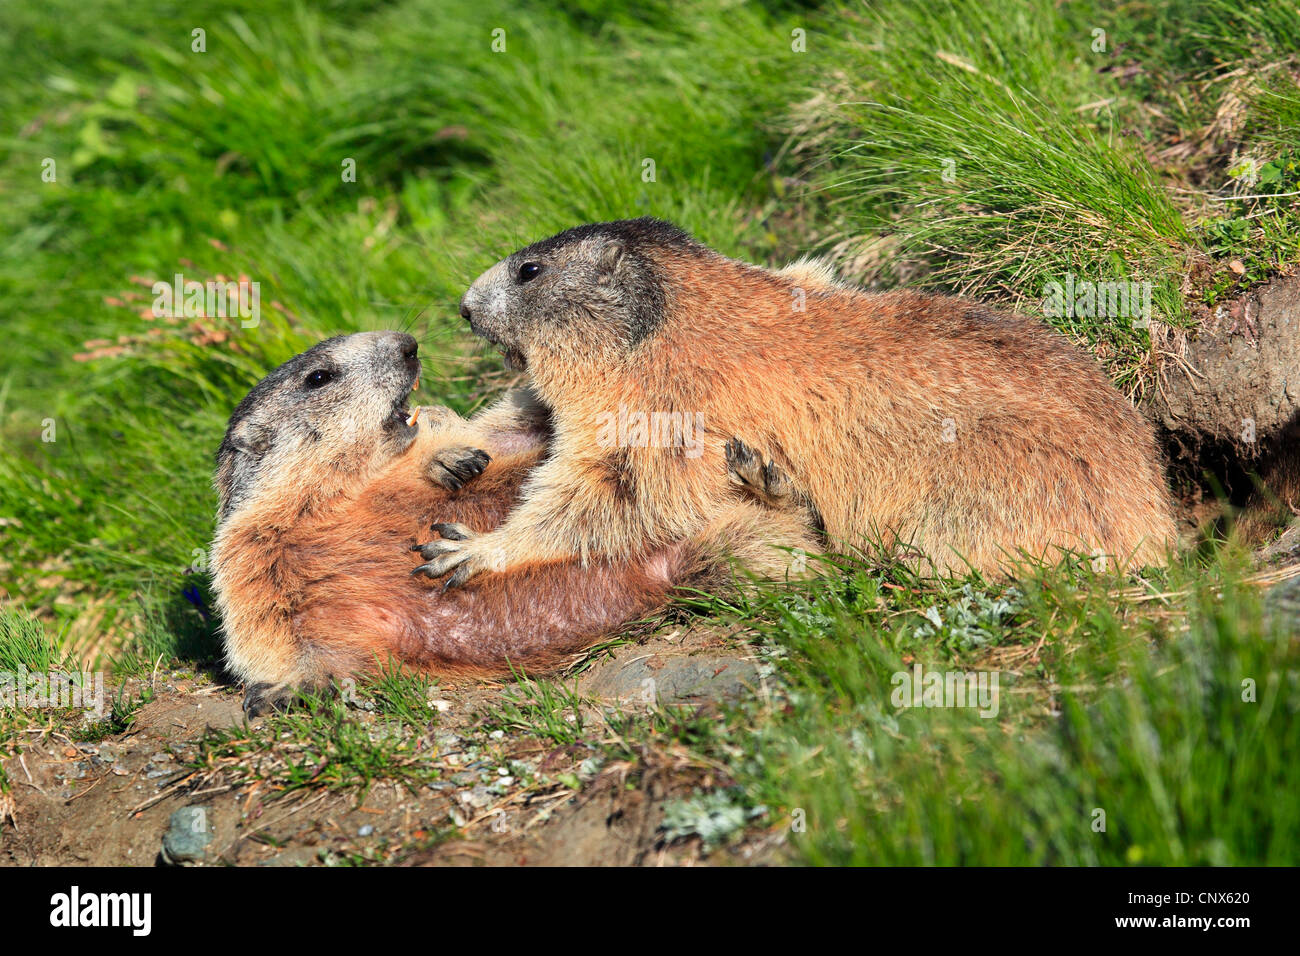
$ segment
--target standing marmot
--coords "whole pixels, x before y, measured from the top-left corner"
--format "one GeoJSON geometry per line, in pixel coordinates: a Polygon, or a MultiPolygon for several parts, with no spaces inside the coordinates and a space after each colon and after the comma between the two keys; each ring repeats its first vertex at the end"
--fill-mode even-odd
{"type": "Polygon", "coordinates": [[[1043,324],[955,299],[903,291],[875,294],[837,285],[807,263],[784,275],[723,257],[665,221],[641,219],[576,227],[514,253],[478,277],[460,302],[474,332],[496,344],[514,367],[526,368],[555,429],[551,454],[526,480],[520,505],[489,535],[433,542],[424,548],[431,576],[457,569],[449,584],[523,562],[574,556],[621,556],[692,535],[725,508],[729,492],[723,461],[725,440],[737,434],[785,470],[819,513],[832,545],[856,547],[868,541],[925,558],[935,570],[998,569],[1020,553],[1055,559],[1060,549],[1111,556],[1120,564],[1161,562],[1175,533],[1152,432],[1092,361],[1043,324]],[[657,415],[693,422],[703,433],[702,454],[684,455],[681,441],[646,440],[646,429],[621,426],[657,415]]]}
{"type": "Polygon", "coordinates": [[[622,561],[536,563],[450,593],[411,571],[418,560],[408,552],[437,518],[487,531],[511,508],[523,478],[545,452],[545,422],[537,420],[516,428],[509,421],[527,418],[511,395],[473,427],[486,453],[457,443],[463,421],[446,409],[421,409],[418,421],[404,406],[419,370],[415,339],[400,333],[364,333],[325,341],[275,370],[253,389],[235,410],[217,456],[218,524],[212,551],[213,582],[223,623],[227,667],[247,684],[245,707],[252,714],[281,702],[298,689],[325,686],[331,679],[370,672],[391,659],[437,675],[501,675],[516,667],[550,669],[610,631],[666,604],[676,583],[711,586],[726,551],[761,573],[778,573],[790,557],[763,542],[813,548],[803,531],[804,515],[761,507],[752,497],[778,504],[781,490],[741,449],[733,456],[733,480],[745,490],[719,520],[692,540],[647,550],[622,561]]]}

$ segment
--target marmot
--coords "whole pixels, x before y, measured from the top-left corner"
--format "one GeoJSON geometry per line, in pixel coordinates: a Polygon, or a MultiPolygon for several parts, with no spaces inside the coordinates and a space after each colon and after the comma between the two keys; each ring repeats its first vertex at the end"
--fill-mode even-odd
{"type": "Polygon", "coordinates": [[[730,500],[723,459],[727,438],[738,436],[785,471],[818,514],[833,547],[881,546],[935,572],[1005,572],[1018,557],[1057,559],[1061,549],[1114,559],[1115,566],[1163,562],[1175,531],[1152,430],[1092,361],[1044,324],[958,299],[901,291],[872,293],[836,283],[822,267],[804,262],[787,275],[724,257],[667,222],[646,218],[576,227],[512,253],[474,281],[459,305],[474,332],[498,346],[511,366],[525,370],[554,430],[550,455],[526,480],[521,501],[502,526],[489,534],[427,544],[425,573],[436,576],[456,569],[448,584],[538,559],[620,557],[697,534],[730,500]],[[644,441],[644,430],[610,439],[610,416],[681,416],[703,428],[703,454],[684,456],[679,442],[644,441]]]}
{"type": "Polygon", "coordinates": [[[743,489],[730,510],[696,536],[616,561],[532,563],[451,593],[411,570],[418,561],[409,548],[428,533],[431,520],[454,521],[484,532],[497,525],[512,505],[525,474],[545,455],[546,422],[522,413],[515,394],[475,422],[479,450],[456,444],[463,420],[446,409],[422,408],[412,415],[404,405],[420,371],[416,343],[408,334],[361,333],[327,340],[279,367],[254,388],[235,410],[217,455],[218,524],[212,550],[213,581],[223,624],[227,668],[247,684],[245,707],[251,715],[284,702],[298,689],[324,686],[332,679],[368,673],[391,660],[436,675],[496,676],[518,666],[533,672],[554,667],[610,631],[663,607],[677,583],[708,587],[720,581],[726,552],[762,573],[775,574],[790,557],[763,542],[813,549],[796,509],[772,510],[754,500],[780,505],[781,490],[756,458],[737,446],[730,480],[743,489]]]}

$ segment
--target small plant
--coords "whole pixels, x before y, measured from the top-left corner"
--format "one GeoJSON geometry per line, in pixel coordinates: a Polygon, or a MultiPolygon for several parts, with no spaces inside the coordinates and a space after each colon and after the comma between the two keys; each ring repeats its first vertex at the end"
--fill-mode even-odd
{"type": "Polygon", "coordinates": [[[437,681],[424,674],[406,672],[399,662],[390,658],[387,665],[363,688],[372,696],[376,713],[397,718],[413,730],[422,731],[435,719],[437,713],[430,708],[432,693],[437,686],[437,681]]]}
{"type": "Polygon", "coordinates": [[[585,732],[584,701],[576,692],[576,686],[570,689],[557,681],[535,680],[528,678],[523,672],[513,672],[517,681],[516,685],[503,691],[501,702],[493,706],[484,717],[484,727],[514,733],[524,733],[543,738],[559,746],[571,745],[582,741],[585,732]]]}
{"type": "Polygon", "coordinates": [[[76,662],[63,652],[60,640],[50,636],[40,621],[19,609],[8,607],[0,607],[0,672],[16,672],[23,668],[30,673],[71,672],[77,670],[76,662]]]}
{"type": "Polygon", "coordinates": [[[705,849],[710,850],[724,844],[739,834],[753,821],[767,814],[766,807],[748,805],[743,791],[737,788],[726,788],[696,794],[688,798],[669,801],[664,805],[664,815],[660,827],[667,842],[692,837],[699,837],[705,849]]]}
{"type": "Polygon", "coordinates": [[[73,733],[75,739],[84,742],[94,742],[126,733],[134,724],[138,717],[140,710],[154,699],[155,695],[152,687],[146,686],[142,687],[138,696],[132,696],[128,691],[127,686],[124,682],[118,688],[111,701],[109,714],[102,719],[91,723],[73,733]]]}
{"type": "Polygon", "coordinates": [[[439,779],[440,771],[429,759],[422,740],[403,721],[374,726],[358,719],[340,697],[302,694],[301,705],[286,713],[273,715],[257,728],[209,730],[202,740],[191,768],[206,772],[221,772],[237,782],[267,781],[281,794],[320,789],[357,791],[361,800],[375,781],[391,781],[411,788],[439,779]]]}
{"type": "Polygon", "coordinates": [[[1021,594],[1014,586],[1006,588],[1000,594],[975,589],[968,581],[948,600],[925,608],[921,615],[923,620],[914,626],[909,637],[926,641],[940,641],[955,651],[966,651],[996,643],[1004,630],[1004,626],[1016,613],[1021,594]]]}

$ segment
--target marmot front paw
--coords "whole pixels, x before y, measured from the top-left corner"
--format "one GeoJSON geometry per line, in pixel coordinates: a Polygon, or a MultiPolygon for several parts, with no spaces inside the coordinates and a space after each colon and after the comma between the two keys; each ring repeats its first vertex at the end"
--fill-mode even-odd
{"type": "Polygon", "coordinates": [[[724,450],[730,478],[733,482],[773,507],[778,508],[787,503],[794,491],[792,480],[783,470],[771,461],[765,462],[759,454],[738,438],[732,438],[726,442],[724,450]]]}
{"type": "Polygon", "coordinates": [[[411,550],[420,553],[427,563],[412,569],[412,574],[423,574],[434,579],[456,568],[455,573],[444,583],[443,590],[458,587],[480,572],[499,569],[501,558],[498,548],[483,543],[490,540],[487,536],[481,536],[463,524],[453,523],[436,523],[430,529],[440,535],[442,540],[413,546],[411,550]]]}
{"type": "Polygon", "coordinates": [[[454,446],[436,452],[429,461],[426,472],[429,479],[440,486],[452,491],[458,491],[466,484],[480,475],[491,461],[490,455],[481,449],[465,446],[454,446]]]}

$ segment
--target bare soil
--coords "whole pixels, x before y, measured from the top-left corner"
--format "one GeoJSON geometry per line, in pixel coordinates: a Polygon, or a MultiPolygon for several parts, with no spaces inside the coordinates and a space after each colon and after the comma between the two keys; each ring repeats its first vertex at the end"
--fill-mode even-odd
{"type": "MultiPolygon", "coordinates": [[[[366,792],[307,788],[287,795],[258,782],[232,786],[218,773],[195,772],[191,766],[207,728],[245,728],[239,689],[186,675],[165,675],[153,681],[154,695],[127,733],[94,743],[77,743],[62,734],[30,733],[20,756],[6,761],[15,807],[13,822],[0,821],[0,865],[163,865],[160,850],[172,813],[183,807],[200,807],[211,837],[199,865],[313,865],[369,862],[408,865],[687,865],[771,860],[781,841],[760,830],[725,848],[705,853],[698,837],[667,843],[659,826],[666,800],[730,782],[670,745],[645,747],[637,762],[612,762],[584,775],[582,762],[595,751],[586,745],[560,747],[527,735],[486,735],[476,725],[481,706],[500,699],[504,685],[472,684],[436,688],[441,708],[428,730],[429,760],[443,771],[438,782],[413,788],[379,780],[366,792]],[[551,781],[519,788],[485,787],[498,765],[530,767],[543,782],[582,774],[579,790],[551,781]],[[486,768],[467,762],[471,755],[491,751],[486,768]]],[[[714,709],[721,699],[762,691],[756,662],[724,635],[704,630],[660,634],[606,653],[576,680],[579,694],[633,708],[650,685],[661,701],[714,709]]],[[[380,730],[383,720],[358,708],[354,717],[380,730]]],[[[144,683],[128,680],[127,692],[139,693],[144,683]]]]}

